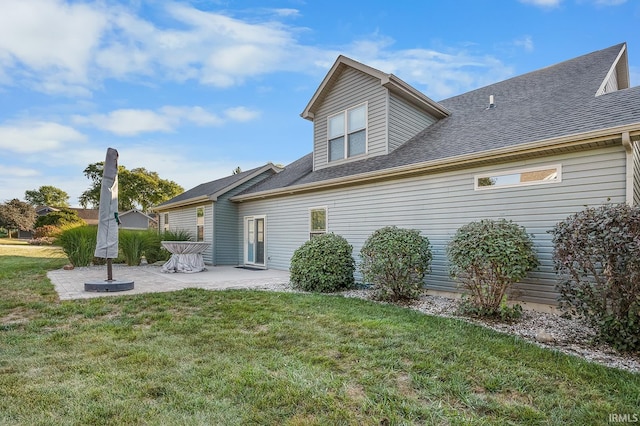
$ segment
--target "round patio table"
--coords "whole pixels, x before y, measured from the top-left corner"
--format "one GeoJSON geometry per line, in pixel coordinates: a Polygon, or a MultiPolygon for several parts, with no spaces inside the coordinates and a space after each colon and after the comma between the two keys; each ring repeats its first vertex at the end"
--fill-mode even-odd
{"type": "Polygon", "coordinates": [[[202,254],[211,244],[207,242],[175,241],[162,241],[161,244],[165,248],[172,254],[171,258],[162,266],[161,271],[169,273],[179,272],[188,273],[194,273],[206,270],[202,254]]]}

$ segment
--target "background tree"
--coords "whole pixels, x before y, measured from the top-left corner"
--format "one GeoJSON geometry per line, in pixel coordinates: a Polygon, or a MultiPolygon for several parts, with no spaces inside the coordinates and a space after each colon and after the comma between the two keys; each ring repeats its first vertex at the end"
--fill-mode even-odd
{"type": "MultiPolygon", "coordinates": [[[[151,207],[170,199],[185,191],[182,187],[173,181],[161,179],[157,172],[149,171],[144,168],[136,168],[128,171],[124,166],[118,165],[119,192],[118,197],[119,210],[124,211],[136,208],[146,212],[151,207]]],[[[103,161],[89,165],[83,172],[86,177],[92,181],[91,187],[82,193],[79,200],[82,207],[86,208],[90,205],[96,208],[99,204],[100,193],[103,171],[103,161]]]]}
{"type": "Polygon", "coordinates": [[[76,211],[69,208],[62,208],[58,211],[53,211],[45,215],[39,216],[35,219],[35,223],[34,227],[37,228],[44,226],[62,227],[68,225],[77,224],[82,225],[86,224],[84,220],[78,216],[76,211]]]}
{"type": "Polygon", "coordinates": [[[0,227],[6,228],[9,231],[17,229],[22,230],[32,230],[36,217],[36,215],[34,207],[28,203],[15,199],[12,200],[0,205],[0,227]]]}
{"type": "Polygon", "coordinates": [[[37,190],[29,190],[25,191],[25,200],[29,203],[34,206],[69,207],[69,195],[64,191],[56,187],[46,185],[41,187],[37,190]]]}

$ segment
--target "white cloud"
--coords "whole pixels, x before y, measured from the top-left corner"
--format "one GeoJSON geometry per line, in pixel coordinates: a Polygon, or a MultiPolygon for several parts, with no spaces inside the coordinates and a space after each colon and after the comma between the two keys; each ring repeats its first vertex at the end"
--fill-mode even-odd
{"type": "Polygon", "coordinates": [[[234,121],[245,122],[253,120],[259,117],[260,113],[257,111],[249,109],[245,107],[237,107],[233,108],[230,108],[225,111],[225,116],[234,121]]]}
{"type": "Polygon", "coordinates": [[[68,3],[58,0],[3,0],[0,18],[0,57],[6,58],[0,62],[5,69],[11,69],[22,79],[32,79],[34,73],[47,77],[55,76],[56,84],[49,84],[48,90],[59,90],[66,84],[86,84],[88,80],[87,69],[102,32],[107,22],[105,15],[98,7],[79,3],[68,3]]]}
{"type": "Polygon", "coordinates": [[[387,38],[377,43],[370,41],[356,43],[346,54],[354,59],[387,73],[392,73],[420,89],[428,96],[436,100],[452,96],[472,89],[503,80],[513,75],[513,69],[491,56],[474,54],[465,50],[453,50],[449,53],[426,49],[415,49],[393,50],[388,46],[392,45],[387,38]]]}
{"type": "MultiPolygon", "coordinates": [[[[386,71],[400,70],[404,79],[424,85],[432,97],[446,96],[509,75],[510,69],[492,57],[475,55],[463,50],[441,52],[425,49],[392,50],[394,41],[376,35],[333,50],[302,44],[298,36],[309,30],[287,24],[282,21],[299,13],[294,9],[259,9],[247,18],[243,19],[221,13],[200,10],[186,3],[160,3],[165,14],[162,27],[141,17],[135,10],[122,3],[103,2],[93,3],[73,3],[68,0],[5,0],[12,7],[3,7],[8,13],[0,14],[0,84],[25,84],[45,93],[87,96],[106,79],[119,79],[147,84],[150,79],[181,82],[191,80],[207,85],[223,88],[239,85],[265,74],[280,72],[324,73],[339,54],[343,53],[386,71]]],[[[102,128],[118,134],[129,135],[149,131],[169,131],[175,127],[175,120],[160,111],[125,110],[87,118],[102,128]]],[[[229,116],[209,116],[203,111],[193,111],[196,117],[192,121],[199,125],[211,125],[229,116]]],[[[534,5],[557,6],[561,0],[527,0],[534,5]]],[[[526,38],[518,41],[526,49],[532,48],[532,42],[526,38]]]]}
{"type": "Polygon", "coordinates": [[[30,168],[20,167],[7,166],[0,164],[0,176],[10,176],[18,178],[23,178],[35,176],[41,175],[38,171],[30,168]]]}
{"type": "Polygon", "coordinates": [[[520,0],[521,3],[530,4],[536,6],[547,8],[553,8],[559,6],[562,1],[563,0],[520,0]]]}
{"type": "Polygon", "coordinates": [[[534,49],[534,44],[531,36],[524,36],[521,38],[517,39],[513,41],[513,45],[518,46],[516,47],[521,47],[527,52],[532,52],[534,49]]]}
{"type": "Polygon", "coordinates": [[[87,137],[73,128],[52,122],[23,122],[12,125],[0,125],[0,151],[7,152],[5,151],[20,153],[37,153],[56,150],[65,148],[72,144],[85,141],[87,137]]]}
{"type": "Polygon", "coordinates": [[[182,125],[190,123],[200,126],[219,126],[231,121],[249,121],[259,117],[259,112],[243,107],[230,108],[224,111],[224,118],[210,112],[199,106],[187,107],[165,106],[156,111],[139,109],[122,109],[113,111],[106,114],[94,114],[86,116],[75,115],[71,118],[77,124],[91,126],[121,136],[131,136],[151,132],[172,132],[182,125]]]}
{"type": "Polygon", "coordinates": [[[130,136],[145,132],[168,132],[173,130],[176,122],[169,117],[150,110],[122,109],[113,111],[107,114],[94,114],[87,116],[74,116],[73,121],[79,124],[90,125],[102,130],[123,136],[130,136]]]}

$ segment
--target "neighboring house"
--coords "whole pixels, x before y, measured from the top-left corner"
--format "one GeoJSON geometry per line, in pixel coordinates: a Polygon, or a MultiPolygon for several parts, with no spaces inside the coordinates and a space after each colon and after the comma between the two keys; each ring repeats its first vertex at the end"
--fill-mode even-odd
{"type": "Polygon", "coordinates": [[[132,209],[125,212],[119,213],[120,227],[121,229],[142,230],[153,229],[157,229],[157,223],[156,219],[136,209],[132,209]]]}
{"type": "Polygon", "coordinates": [[[76,211],[79,217],[84,220],[87,225],[98,225],[99,221],[99,209],[71,208],[69,209],[76,211]]]}
{"type": "Polygon", "coordinates": [[[210,247],[203,254],[205,263],[215,265],[235,265],[239,263],[238,254],[242,249],[242,244],[238,236],[243,232],[239,220],[238,205],[228,200],[232,197],[261,181],[281,171],[281,169],[271,164],[266,165],[197,186],[154,208],[154,212],[158,214],[160,231],[177,231],[182,230],[190,233],[193,241],[202,241],[211,243],[210,247]]]}
{"type": "MultiPolygon", "coordinates": [[[[225,194],[226,225],[235,236],[227,235],[224,240],[213,238],[218,224],[206,209],[213,206],[210,198],[203,199],[205,240],[213,242],[214,264],[239,264],[288,270],[293,252],[313,235],[330,231],[343,236],[353,245],[356,260],[366,238],[377,229],[389,225],[418,229],[431,240],[433,255],[432,270],[425,282],[430,290],[456,292],[456,283],[449,278],[446,245],[459,226],[484,218],[506,218],[526,227],[532,235],[542,265],[517,286],[521,301],[550,305],[556,305],[556,279],[551,258],[552,244],[548,231],[559,221],[589,205],[640,202],[640,87],[630,87],[626,44],[621,44],[438,102],[432,100],[398,78],[340,55],[301,115],[314,123],[312,152],[282,169],[225,194]]],[[[192,229],[197,221],[199,186],[159,206],[171,227],[192,229]]],[[[220,186],[221,180],[204,185],[220,186]]]]}

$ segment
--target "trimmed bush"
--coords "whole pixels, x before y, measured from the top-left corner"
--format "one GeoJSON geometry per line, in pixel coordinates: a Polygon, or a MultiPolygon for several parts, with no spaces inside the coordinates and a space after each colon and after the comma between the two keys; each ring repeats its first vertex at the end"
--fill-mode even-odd
{"type": "Polygon", "coordinates": [[[560,306],[570,314],[580,316],[597,329],[601,340],[607,342],[620,351],[640,351],[640,206],[631,207],[625,204],[608,204],[597,208],[588,208],[569,217],[555,226],[550,232],[553,236],[554,249],[553,256],[555,266],[559,279],[558,289],[560,306]]]}
{"type": "Polygon", "coordinates": [[[372,285],[377,299],[392,301],[417,299],[422,293],[425,275],[429,272],[432,255],[428,238],[421,236],[419,230],[407,229],[390,226],[376,230],[365,242],[360,253],[362,261],[360,267],[364,282],[372,285]]]}
{"type": "Polygon", "coordinates": [[[290,279],[293,286],[301,290],[317,292],[334,292],[354,287],[355,262],[352,256],[352,246],[342,237],[333,233],[327,233],[312,238],[296,250],[292,256],[290,270],[290,279]]]}
{"type": "Polygon", "coordinates": [[[527,273],[539,265],[531,237],[524,228],[509,220],[502,219],[498,220],[484,219],[484,220],[472,222],[459,228],[448,245],[447,252],[450,263],[450,275],[460,282],[461,287],[468,291],[462,310],[469,314],[507,319],[520,316],[521,306],[509,308],[507,304],[507,293],[511,286],[525,277],[527,273]]]}
{"type": "Polygon", "coordinates": [[[78,227],[72,227],[64,230],[57,236],[56,244],[62,247],[71,264],[77,267],[86,266],[90,265],[94,257],[97,239],[97,227],[93,226],[82,226],[78,227]]]}

